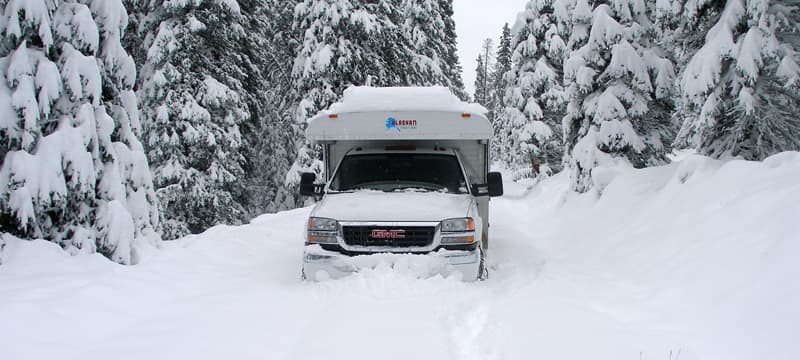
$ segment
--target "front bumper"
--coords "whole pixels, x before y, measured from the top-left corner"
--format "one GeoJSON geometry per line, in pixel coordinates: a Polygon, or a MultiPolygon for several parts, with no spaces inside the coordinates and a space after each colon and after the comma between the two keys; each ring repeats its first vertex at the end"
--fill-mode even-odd
{"type": "Polygon", "coordinates": [[[382,269],[387,268],[419,278],[427,278],[438,274],[446,277],[454,276],[466,281],[474,281],[480,278],[480,267],[481,251],[479,247],[473,250],[450,250],[442,248],[428,253],[414,253],[410,254],[402,253],[351,253],[327,250],[318,245],[306,245],[303,261],[303,275],[304,279],[315,281],[321,281],[341,278],[366,269],[382,269]]]}

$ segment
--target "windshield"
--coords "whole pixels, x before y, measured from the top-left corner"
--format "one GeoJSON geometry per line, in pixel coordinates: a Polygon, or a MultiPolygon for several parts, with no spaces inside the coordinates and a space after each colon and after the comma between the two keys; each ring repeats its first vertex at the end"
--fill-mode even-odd
{"type": "Polygon", "coordinates": [[[330,185],[329,189],[333,191],[348,191],[364,189],[387,191],[409,190],[430,191],[464,194],[468,193],[467,186],[462,170],[456,156],[444,154],[429,154],[399,153],[397,154],[372,154],[348,155],[342,161],[330,185]]]}

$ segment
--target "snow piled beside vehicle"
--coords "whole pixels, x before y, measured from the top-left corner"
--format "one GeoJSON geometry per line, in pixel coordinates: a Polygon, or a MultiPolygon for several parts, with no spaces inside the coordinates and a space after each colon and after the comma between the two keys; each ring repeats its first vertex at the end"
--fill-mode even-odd
{"type": "Polygon", "coordinates": [[[789,360],[800,357],[796,342],[800,297],[800,227],[800,154],[790,151],[759,162],[713,160],[691,154],[668,166],[646,169],[606,168],[595,174],[595,192],[581,195],[568,192],[569,180],[562,174],[529,186],[506,183],[507,197],[492,201],[490,279],[484,282],[464,283],[453,277],[425,276],[418,258],[365,261],[366,269],[341,280],[305,284],[299,280],[304,228],[309,208],[262,216],[241,227],[219,226],[199,235],[165,243],[161,249],[139,247],[140,263],[134,266],[115,265],[98,254],[70,256],[53,243],[0,237],[0,350],[6,359],[80,358],[159,359],[378,359],[680,359],[684,360],[751,359],[789,360]]]}

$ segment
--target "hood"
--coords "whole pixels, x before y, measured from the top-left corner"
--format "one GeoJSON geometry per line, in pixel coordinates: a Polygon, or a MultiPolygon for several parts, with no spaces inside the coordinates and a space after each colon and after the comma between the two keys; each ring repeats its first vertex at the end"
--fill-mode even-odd
{"type": "Polygon", "coordinates": [[[392,192],[370,191],[360,191],[351,193],[336,193],[328,194],[317,205],[311,215],[317,217],[331,218],[341,221],[369,221],[382,222],[405,221],[439,221],[452,218],[459,218],[467,216],[472,202],[472,197],[467,194],[453,194],[422,192],[392,192]]]}

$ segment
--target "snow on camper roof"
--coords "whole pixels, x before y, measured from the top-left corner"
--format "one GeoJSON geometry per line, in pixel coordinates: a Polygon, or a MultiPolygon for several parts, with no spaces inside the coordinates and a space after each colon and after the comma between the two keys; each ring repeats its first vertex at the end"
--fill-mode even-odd
{"type": "Polygon", "coordinates": [[[328,113],[351,113],[385,111],[435,111],[465,113],[484,114],[488,112],[486,108],[478,104],[469,103],[459,100],[448,88],[439,86],[429,87],[354,87],[345,90],[341,101],[334,104],[328,109],[328,113]]]}
{"type": "Polygon", "coordinates": [[[352,87],[345,91],[342,100],[309,120],[306,136],[312,142],[347,140],[394,140],[489,139],[492,135],[492,129],[484,114],[488,111],[482,106],[461,101],[445,87],[396,87],[392,88],[352,87]]]}

